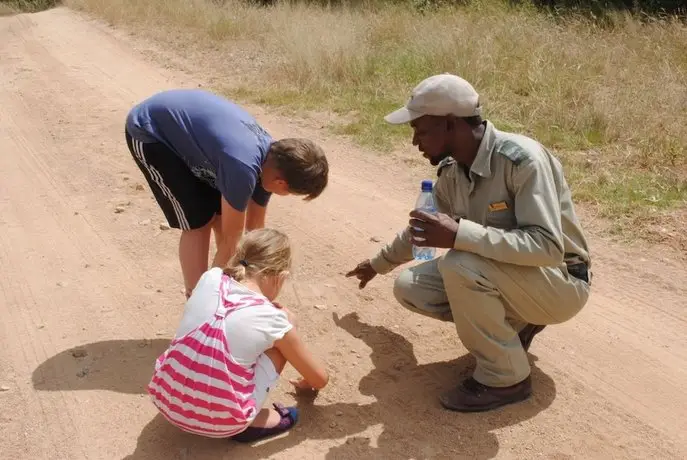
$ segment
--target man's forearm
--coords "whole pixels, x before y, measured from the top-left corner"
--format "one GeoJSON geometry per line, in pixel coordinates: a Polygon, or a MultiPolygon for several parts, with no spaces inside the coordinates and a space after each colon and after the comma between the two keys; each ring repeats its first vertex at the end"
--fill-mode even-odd
{"type": "Polygon", "coordinates": [[[371,259],[371,265],[378,274],[385,274],[391,271],[398,266],[413,260],[412,249],[412,243],[410,243],[410,238],[409,227],[406,228],[398,233],[392,242],[387,244],[380,250],[376,256],[371,259]]]}

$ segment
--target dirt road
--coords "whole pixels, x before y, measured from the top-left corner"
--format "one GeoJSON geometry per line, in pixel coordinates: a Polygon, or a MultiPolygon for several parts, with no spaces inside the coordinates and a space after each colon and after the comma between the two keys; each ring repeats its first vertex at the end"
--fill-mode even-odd
{"type": "MultiPolygon", "coordinates": [[[[364,152],[304,123],[277,118],[256,107],[255,114],[275,136],[308,135],[323,143],[331,159],[333,177],[327,194],[309,205],[294,199],[275,200],[267,220],[291,234],[297,247],[297,272],[283,299],[297,313],[309,343],[329,365],[334,381],[311,405],[304,403],[302,424],[288,435],[252,448],[180,434],[158,416],[143,392],[154,362],[172,335],[183,307],[176,251],[177,233],[159,229],[162,218],[127,151],[121,129],[130,105],[160,89],[203,83],[190,75],[157,66],[128,41],[64,8],[33,15],[0,18],[0,387],[0,451],[6,459],[90,459],[425,458],[687,458],[687,290],[684,261],[622,249],[592,234],[595,280],[591,304],[571,323],[547,329],[532,345],[534,397],[526,403],[484,415],[462,415],[441,410],[435,396],[466,374],[471,363],[451,326],[413,315],[396,306],[391,297],[391,277],[379,278],[362,293],[342,273],[370,254],[404,224],[421,176],[401,162],[364,152]]],[[[294,403],[289,387],[283,383],[272,399],[294,403]]]]}

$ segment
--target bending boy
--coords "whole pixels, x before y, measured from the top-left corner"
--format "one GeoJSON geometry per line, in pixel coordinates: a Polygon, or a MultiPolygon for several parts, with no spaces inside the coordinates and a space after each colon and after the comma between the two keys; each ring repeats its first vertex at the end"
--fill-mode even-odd
{"type": "Polygon", "coordinates": [[[147,181],[171,228],[180,229],[179,258],[188,298],[202,274],[208,269],[210,234],[214,230],[217,249],[211,267],[225,267],[244,231],[264,227],[266,208],[272,194],[304,196],[304,200],[312,200],[322,193],[328,182],[328,162],[322,149],[310,140],[291,138],[274,141],[250,114],[234,103],[210,92],[198,89],[177,89],[160,92],[136,105],[128,114],[125,131],[126,141],[133,158],[147,181]]]}

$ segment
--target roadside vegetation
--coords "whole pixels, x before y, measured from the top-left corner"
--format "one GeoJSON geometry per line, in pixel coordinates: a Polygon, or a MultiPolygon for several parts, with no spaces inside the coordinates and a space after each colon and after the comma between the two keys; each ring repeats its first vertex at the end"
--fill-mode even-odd
{"type": "MultiPolygon", "coordinates": [[[[428,75],[446,71],[464,76],[482,94],[487,116],[500,128],[530,134],[555,151],[564,161],[576,198],[607,219],[618,235],[667,238],[681,233],[687,213],[687,23],[679,17],[678,2],[661,14],[659,0],[644,3],[653,8],[651,15],[621,8],[623,1],[603,2],[538,1],[477,0],[454,3],[419,0],[390,2],[373,0],[336,4],[289,2],[262,3],[231,0],[64,0],[65,5],[92,13],[116,25],[134,26],[135,30],[153,30],[182,48],[201,47],[221,60],[228,42],[237,53],[243,48],[260,49],[261,59],[251,63],[250,84],[214,88],[239,99],[291,110],[330,111],[340,115],[330,128],[384,154],[409,140],[408,128],[386,126],[381,117],[405,101],[412,86],[428,75]]],[[[670,7],[672,0],[663,0],[663,7],[670,7]]]]}
{"type": "Polygon", "coordinates": [[[0,0],[0,15],[16,14],[22,12],[36,12],[45,10],[54,7],[61,2],[58,0],[0,0]]]}

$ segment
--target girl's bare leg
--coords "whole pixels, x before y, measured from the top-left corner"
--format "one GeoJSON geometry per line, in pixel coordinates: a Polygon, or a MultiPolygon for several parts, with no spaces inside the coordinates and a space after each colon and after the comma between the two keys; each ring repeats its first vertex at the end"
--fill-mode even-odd
{"type": "MultiPolygon", "coordinates": [[[[271,428],[279,424],[281,420],[280,414],[271,408],[263,408],[258,414],[251,425],[252,427],[271,428]]],[[[286,360],[282,354],[275,348],[265,351],[265,354],[272,362],[278,374],[281,374],[286,364],[286,360]]]]}

